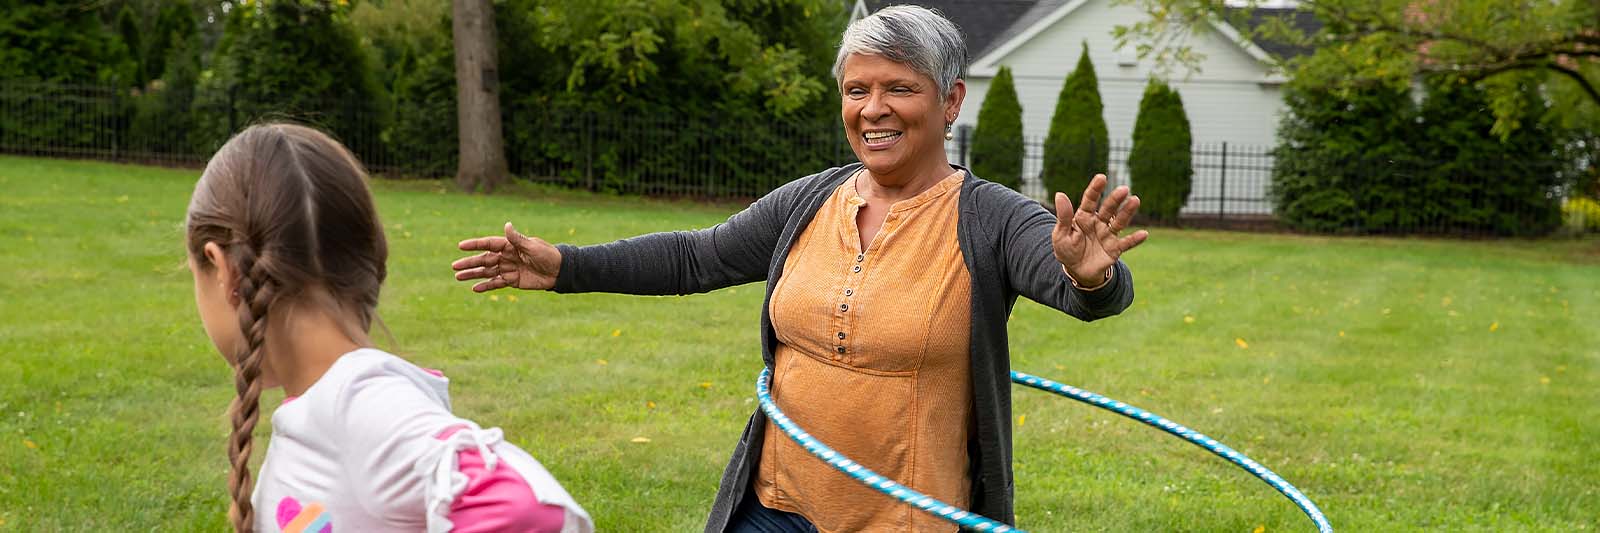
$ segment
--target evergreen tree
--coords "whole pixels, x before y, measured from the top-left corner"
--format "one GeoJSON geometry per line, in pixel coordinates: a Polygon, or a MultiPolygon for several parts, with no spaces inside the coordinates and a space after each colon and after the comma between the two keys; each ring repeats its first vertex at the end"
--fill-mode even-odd
{"type": "Polygon", "coordinates": [[[1024,154],[1022,111],[1009,67],[1002,66],[990,85],[978,116],[978,124],[973,135],[971,152],[972,170],[979,177],[1019,190],[1022,183],[1021,177],[1024,154]]]}
{"type": "Polygon", "coordinates": [[[1193,171],[1192,156],[1192,138],[1189,124],[1180,95],[1161,80],[1150,80],[1142,98],[1133,133],[1133,145],[1128,163],[1132,181],[1142,199],[1141,212],[1157,220],[1176,220],[1191,191],[1193,171]]]}
{"type": "Polygon", "coordinates": [[[1348,91],[1332,91],[1291,83],[1285,90],[1286,110],[1278,131],[1279,143],[1274,150],[1275,162],[1270,193],[1278,218],[1293,227],[1315,231],[1362,231],[1376,224],[1392,224],[1408,207],[1391,202],[1405,201],[1402,191],[1415,189],[1419,165],[1407,141],[1415,137],[1415,106],[1406,91],[1380,85],[1371,85],[1348,91]]]}
{"type": "Polygon", "coordinates": [[[1088,49],[1086,41],[1076,68],[1067,78],[1059,96],[1044,149],[1042,177],[1048,193],[1064,192],[1077,201],[1095,173],[1106,173],[1109,159],[1109,136],[1103,114],[1103,106],[1098,89],[1097,77],[1088,55],[1088,49]]]}
{"type": "Polygon", "coordinates": [[[329,131],[369,162],[382,152],[378,134],[386,123],[385,95],[370,65],[368,54],[348,20],[348,7],[332,1],[258,0],[230,9],[224,34],[213,55],[212,68],[216,73],[202,87],[201,104],[209,114],[202,117],[208,138],[219,144],[228,137],[230,124],[236,130],[258,120],[284,118],[303,122],[329,131]]]}
{"type": "MultiPolygon", "coordinates": [[[[1510,235],[1542,235],[1555,229],[1560,223],[1559,203],[1555,193],[1563,169],[1554,155],[1558,148],[1557,136],[1548,124],[1537,120],[1519,127],[1503,139],[1493,132],[1496,117],[1483,111],[1490,105],[1485,89],[1454,76],[1440,76],[1425,82],[1426,94],[1419,111],[1423,132],[1415,144],[1428,163],[1420,174],[1426,177],[1422,191],[1396,191],[1417,196],[1431,225],[1446,231],[1487,232],[1510,235]]],[[[1521,82],[1518,116],[1538,117],[1548,113],[1548,103],[1539,92],[1537,81],[1530,76],[1514,78],[1521,82]]]]}
{"type": "Polygon", "coordinates": [[[76,84],[131,83],[135,65],[122,41],[109,29],[96,10],[79,2],[38,2],[30,0],[0,0],[0,79],[40,81],[76,84]]]}

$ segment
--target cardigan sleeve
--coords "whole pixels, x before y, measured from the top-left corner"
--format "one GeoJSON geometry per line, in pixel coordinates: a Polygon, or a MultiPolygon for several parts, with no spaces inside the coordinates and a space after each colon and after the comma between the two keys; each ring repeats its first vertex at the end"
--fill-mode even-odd
{"type": "Polygon", "coordinates": [[[1008,190],[1000,191],[985,190],[985,196],[994,197],[981,212],[994,223],[988,225],[999,233],[999,249],[1010,285],[1018,293],[1030,299],[1085,321],[1090,321],[1119,314],[1131,304],[1134,296],[1132,275],[1126,264],[1119,260],[1113,266],[1112,279],[1103,287],[1088,291],[1074,287],[1054,254],[1051,237],[1057,219],[1039,203],[1008,190]]]}
{"type": "Polygon", "coordinates": [[[600,292],[653,295],[680,295],[706,292],[765,279],[780,236],[788,216],[806,184],[821,174],[791,182],[769,193],[721,223],[708,229],[654,233],[593,246],[557,245],[562,254],[562,264],[554,290],[559,293],[600,292]]]}

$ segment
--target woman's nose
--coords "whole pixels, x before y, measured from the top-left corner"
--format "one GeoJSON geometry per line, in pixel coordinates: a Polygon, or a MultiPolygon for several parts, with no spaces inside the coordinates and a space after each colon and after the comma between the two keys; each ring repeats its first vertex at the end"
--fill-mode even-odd
{"type": "Polygon", "coordinates": [[[872,92],[868,96],[862,108],[861,113],[862,118],[873,120],[882,118],[889,115],[892,111],[885,101],[880,93],[872,92]]]}

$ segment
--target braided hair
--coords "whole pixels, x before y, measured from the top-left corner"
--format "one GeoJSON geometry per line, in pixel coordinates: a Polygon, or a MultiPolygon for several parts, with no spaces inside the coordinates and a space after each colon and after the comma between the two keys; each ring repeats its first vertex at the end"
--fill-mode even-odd
{"type": "Polygon", "coordinates": [[[386,276],[387,245],[361,165],[347,149],[319,130],[291,124],[264,124],[251,127],[231,138],[212,158],[196,186],[186,219],[187,249],[192,258],[203,258],[206,243],[216,243],[236,275],[238,325],[245,340],[232,357],[236,395],[228,412],[233,427],[226,446],[231,468],[227,486],[231,500],[229,518],[236,531],[251,532],[256,516],[250,500],[254,484],[249,464],[253,451],[253,433],[260,416],[261,373],[270,311],[307,303],[330,306],[334,316],[351,317],[345,329],[352,340],[363,342],[375,316],[380,287],[386,276]],[[306,302],[312,292],[328,297],[306,302]]]}

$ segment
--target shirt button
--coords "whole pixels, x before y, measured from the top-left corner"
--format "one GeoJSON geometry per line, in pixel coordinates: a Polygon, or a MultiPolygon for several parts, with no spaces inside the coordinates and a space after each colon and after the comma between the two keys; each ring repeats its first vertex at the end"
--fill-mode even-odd
{"type": "Polygon", "coordinates": [[[837,334],[837,338],[842,340],[846,338],[846,333],[844,332],[838,332],[837,334]]]}
{"type": "Polygon", "coordinates": [[[860,262],[864,260],[864,254],[858,254],[856,257],[856,262],[860,262]]]}
{"type": "Polygon", "coordinates": [[[844,295],[848,296],[852,296],[853,294],[853,289],[848,288],[844,290],[844,295]]]}
{"type": "Polygon", "coordinates": [[[851,272],[858,273],[862,270],[860,265],[854,265],[851,272]]]}
{"type": "Polygon", "coordinates": [[[841,312],[847,312],[849,308],[848,304],[842,304],[839,306],[841,312]]]}
{"type": "Polygon", "coordinates": [[[846,349],[844,346],[840,345],[836,347],[836,351],[840,354],[841,354],[845,353],[846,349]]]}

